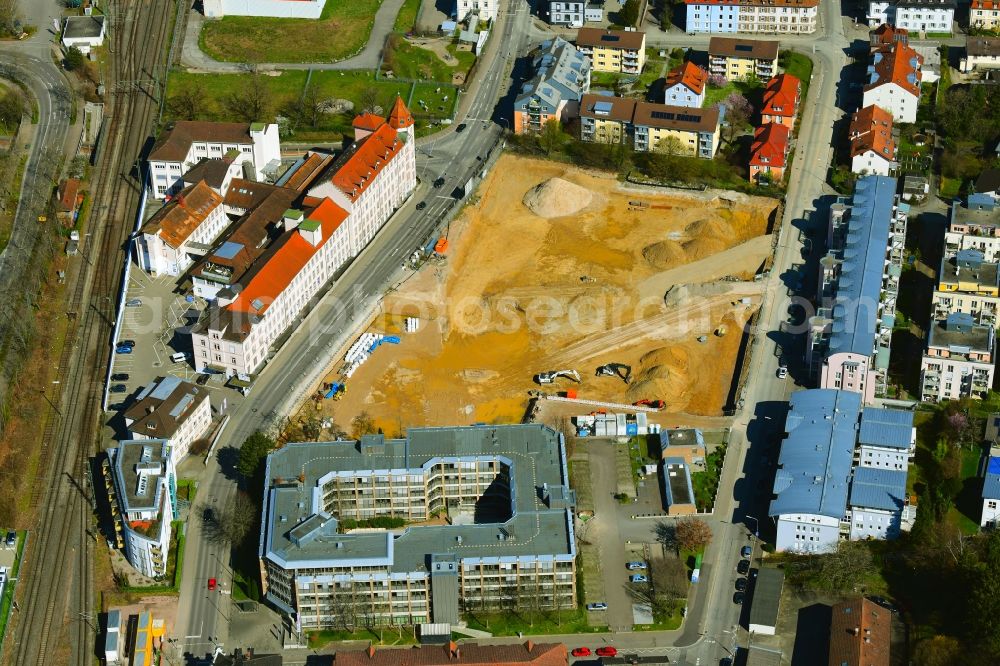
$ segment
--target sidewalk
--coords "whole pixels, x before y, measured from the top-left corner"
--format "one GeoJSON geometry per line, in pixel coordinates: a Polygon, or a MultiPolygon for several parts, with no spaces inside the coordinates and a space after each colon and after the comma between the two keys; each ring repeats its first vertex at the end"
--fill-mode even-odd
{"type": "Polygon", "coordinates": [[[356,55],[345,60],[333,63],[245,63],[223,62],[214,59],[202,50],[199,43],[199,38],[205,18],[202,14],[192,9],[188,18],[180,62],[184,66],[199,72],[212,73],[237,73],[247,71],[247,66],[251,65],[263,70],[331,70],[376,69],[379,64],[379,57],[386,38],[393,30],[396,18],[405,0],[384,0],[375,15],[371,33],[365,47],[356,55]]]}

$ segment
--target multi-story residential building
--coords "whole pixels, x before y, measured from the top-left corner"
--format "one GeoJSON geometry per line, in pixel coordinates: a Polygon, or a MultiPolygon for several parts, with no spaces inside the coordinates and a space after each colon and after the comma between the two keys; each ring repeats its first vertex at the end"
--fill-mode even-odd
{"type": "Polygon", "coordinates": [[[212,411],[209,393],[202,388],[169,374],[143,388],[135,402],[124,413],[125,424],[131,437],[136,440],[149,439],[165,440],[169,446],[174,465],[179,464],[187,454],[193,442],[206,435],[211,424],[212,411]]]}
{"type": "Polygon", "coordinates": [[[323,9],[327,0],[202,0],[202,4],[204,16],[210,18],[221,18],[228,15],[264,17],[317,19],[321,17],[323,9]]]}
{"type": "Polygon", "coordinates": [[[604,6],[602,0],[549,0],[549,24],[558,25],[574,28],[580,28],[586,23],[604,21],[604,6]]]}
{"type": "Polygon", "coordinates": [[[819,0],[686,0],[686,32],[691,33],[759,33],[808,34],[816,32],[819,0]]]}
{"type": "Polygon", "coordinates": [[[898,43],[893,46],[874,52],[871,57],[871,63],[868,68],[868,82],[864,87],[862,107],[876,105],[889,112],[897,122],[915,123],[921,93],[922,67],[923,59],[915,50],[904,44],[898,43]]]}
{"type": "Polygon", "coordinates": [[[997,323],[997,312],[1000,301],[1000,283],[997,262],[986,262],[982,251],[975,249],[963,249],[950,256],[946,255],[942,258],[937,284],[932,297],[933,309],[932,319],[937,320],[945,319],[949,314],[959,312],[971,315],[976,323],[995,327],[997,323]]]}
{"type": "Polygon", "coordinates": [[[969,23],[970,27],[986,30],[997,30],[1000,26],[1000,3],[995,0],[971,0],[970,6],[969,23]]]}
{"type": "Polygon", "coordinates": [[[893,132],[893,122],[892,115],[877,105],[869,105],[855,112],[852,116],[849,128],[849,138],[851,142],[850,155],[852,162],[852,172],[864,175],[870,174],[888,176],[898,168],[897,155],[897,146],[893,132]]]}
{"type": "Polygon", "coordinates": [[[945,319],[935,321],[928,332],[927,345],[921,364],[921,399],[926,402],[937,402],[944,399],[956,400],[965,397],[982,398],[993,388],[995,363],[995,329],[993,325],[977,324],[969,313],[956,312],[948,315],[945,319]]]}
{"type": "Polygon", "coordinates": [[[266,599],[290,616],[298,629],[333,627],[345,612],[376,625],[408,625],[424,623],[458,623],[459,613],[500,607],[569,608],[576,607],[574,518],[575,493],[569,487],[563,436],[545,425],[520,425],[409,429],[406,439],[389,440],[378,434],[351,441],[290,444],[268,456],[259,554],[266,599]],[[366,529],[353,532],[347,525],[382,517],[400,518],[409,524],[395,531],[366,529]],[[444,513],[448,524],[418,524],[444,513]]]}
{"type": "Polygon", "coordinates": [[[670,106],[637,101],[633,117],[634,145],[635,151],[672,151],[679,155],[694,156],[704,159],[712,159],[718,150],[720,137],[720,127],[724,112],[724,107],[703,109],[670,106]]]}
{"type": "Polygon", "coordinates": [[[988,193],[977,193],[968,195],[964,204],[958,200],[954,200],[951,207],[949,224],[945,232],[945,247],[944,256],[951,256],[964,249],[975,249],[983,252],[983,261],[990,263],[1000,262],[1000,210],[995,199],[988,193]]]}
{"type": "Polygon", "coordinates": [[[172,455],[168,443],[163,439],[123,440],[116,447],[107,450],[113,486],[109,499],[114,517],[119,521],[123,535],[125,556],[135,569],[145,576],[155,578],[165,575],[166,571],[171,531],[171,522],[176,512],[176,481],[172,455]]]}
{"type": "Polygon", "coordinates": [[[791,74],[783,73],[774,77],[767,82],[763,95],[761,114],[761,124],[776,123],[786,126],[789,130],[793,130],[799,107],[801,92],[801,81],[791,74]]]}
{"type": "Polygon", "coordinates": [[[664,91],[664,103],[668,105],[699,108],[703,105],[705,97],[705,90],[708,74],[705,70],[689,61],[685,61],[681,66],[673,69],[667,74],[664,91]]]}
{"type": "Polygon", "coordinates": [[[834,605],[832,609],[830,631],[828,666],[890,666],[890,648],[892,613],[861,595],[855,598],[834,605]]]}
{"type": "Polygon", "coordinates": [[[339,650],[330,662],[330,666],[442,666],[568,666],[568,652],[565,643],[538,643],[528,641],[522,644],[496,645],[479,645],[469,642],[459,645],[454,642],[438,645],[426,645],[416,646],[406,651],[406,656],[401,655],[399,650],[392,649],[376,650],[373,646],[367,650],[339,650]]]}
{"type": "Polygon", "coordinates": [[[964,72],[979,70],[1000,68],[1000,38],[974,37],[967,37],[965,53],[960,61],[960,70],[964,72]]]}
{"type": "Polygon", "coordinates": [[[744,80],[754,78],[761,80],[767,80],[777,74],[779,46],[779,41],[753,40],[723,37],[711,37],[709,44],[709,73],[720,75],[729,80],[744,80]]]}
{"type": "Polygon", "coordinates": [[[916,512],[908,504],[905,493],[909,451],[913,441],[913,413],[877,408],[862,408],[862,395],[856,392],[830,389],[811,389],[792,394],[785,426],[786,436],[781,445],[769,514],[776,522],[776,550],[819,554],[834,550],[841,537],[852,539],[893,539],[912,525],[916,512]],[[902,469],[863,463],[873,444],[880,449],[903,443],[906,447],[902,469]]]}
{"type": "Polygon", "coordinates": [[[873,29],[881,24],[888,24],[914,32],[952,33],[956,4],[955,0],[869,0],[867,20],[873,29]]]}
{"type": "Polygon", "coordinates": [[[886,392],[886,381],[909,208],[896,194],[897,180],[882,176],[866,176],[857,180],[853,200],[842,199],[831,206],[828,234],[828,252],[820,261],[818,312],[809,322],[806,359],[821,388],[835,388],[862,393],[866,405],[886,392]]]}
{"type": "Polygon", "coordinates": [[[633,74],[638,74],[642,72],[646,59],[645,49],[646,39],[645,33],[634,29],[618,30],[595,28],[580,28],[577,35],[576,46],[579,52],[590,59],[592,71],[633,74]]]}
{"type": "Polygon", "coordinates": [[[222,196],[203,181],[199,182],[182,190],[151,217],[141,228],[141,233],[135,240],[137,262],[142,269],[153,275],[178,276],[186,271],[198,257],[202,257],[214,240],[226,229],[230,221],[224,212],[222,196]]]}
{"type": "Polygon", "coordinates": [[[229,155],[222,158],[203,158],[182,176],[184,187],[188,187],[203,182],[221,196],[225,197],[233,180],[241,178],[243,171],[242,164],[236,158],[237,154],[234,150],[229,155]]]}
{"type": "Polygon", "coordinates": [[[632,122],[636,103],[634,99],[594,94],[585,94],[581,100],[580,110],[581,141],[611,144],[623,144],[629,142],[632,131],[632,122]]]}
{"type": "Polygon", "coordinates": [[[781,182],[784,176],[787,158],[790,148],[790,128],[782,124],[770,122],[756,128],[750,150],[749,167],[749,180],[754,183],[775,182],[781,182]]]}
{"type": "Polygon", "coordinates": [[[183,174],[204,158],[221,158],[228,156],[239,164],[248,163],[254,179],[263,181],[267,174],[275,172],[280,166],[281,155],[277,124],[251,123],[222,123],[198,121],[178,121],[160,136],[147,158],[150,185],[154,196],[161,199],[178,192],[183,186],[183,174]]]}
{"type": "Polygon", "coordinates": [[[461,22],[471,15],[476,15],[480,21],[495,21],[497,14],[499,4],[497,0],[455,0],[455,20],[461,22]]]}
{"type": "Polygon", "coordinates": [[[870,42],[870,52],[873,53],[887,47],[893,47],[897,42],[908,46],[909,40],[909,31],[904,28],[900,28],[884,23],[869,32],[870,42]]]}
{"type": "Polygon", "coordinates": [[[886,469],[896,471],[906,471],[916,452],[916,431],[913,425],[913,413],[909,411],[864,407],[861,416],[855,456],[855,467],[862,468],[886,469]]]}
{"type": "Polygon", "coordinates": [[[514,103],[514,132],[519,134],[539,130],[550,120],[554,119],[562,123],[579,114],[579,103],[583,95],[589,92],[591,65],[590,60],[567,41],[557,37],[542,43],[533,61],[535,76],[524,84],[514,103]]]}
{"type": "Polygon", "coordinates": [[[995,527],[1000,521],[1000,457],[989,456],[981,494],[982,500],[982,507],[980,527],[995,527]]]}

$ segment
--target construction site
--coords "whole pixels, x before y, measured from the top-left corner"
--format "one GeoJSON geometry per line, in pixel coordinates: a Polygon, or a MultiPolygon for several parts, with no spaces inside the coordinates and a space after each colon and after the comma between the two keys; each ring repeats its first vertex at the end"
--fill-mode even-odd
{"type": "Polygon", "coordinates": [[[518,422],[530,415],[532,398],[562,397],[563,415],[601,411],[588,401],[633,405],[650,412],[650,422],[666,423],[720,415],[730,392],[746,325],[761,304],[763,274],[769,265],[777,200],[732,192],[657,190],[624,184],[610,175],[580,170],[563,164],[505,155],[482,183],[469,205],[449,227],[446,240],[415,256],[414,268],[398,287],[387,293],[368,324],[334,360],[323,383],[298,416],[334,422],[350,433],[353,418],[365,412],[386,435],[398,435],[410,426],[518,422]]]}

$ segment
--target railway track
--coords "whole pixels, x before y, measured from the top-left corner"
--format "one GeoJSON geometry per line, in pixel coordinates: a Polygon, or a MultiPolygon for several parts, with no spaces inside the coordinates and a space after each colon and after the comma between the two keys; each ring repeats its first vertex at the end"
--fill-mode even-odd
{"type": "Polygon", "coordinates": [[[148,83],[164,77],[167,37],[178,0],[111,0],[110,10],[121,20],[112,22],[112,65],[106,81],[111,106],[102,159],[92,180],[94,196],[89,230],[91,241],[80,252],[85,263],[67,304],[67,315],[76,326],[76,335],[68,334],[58,362],[62,382],[50,398],[52,407],[41,433],[40,478],[36,479],[32,503],[39,511],[17,592],[20,611],[15,614],[4,662],[18,665],[63,663],[87,666],[94,660],[94,640],[99,628],[92,575],[93,544],[99,539],[93,518],[93,491],[88,478],[88,463],[103,444],[100,437],[102,384],[107,368],[118,286],[142,186],[130,169],[153,125],[159,109],[156,89],[148,83]]]}

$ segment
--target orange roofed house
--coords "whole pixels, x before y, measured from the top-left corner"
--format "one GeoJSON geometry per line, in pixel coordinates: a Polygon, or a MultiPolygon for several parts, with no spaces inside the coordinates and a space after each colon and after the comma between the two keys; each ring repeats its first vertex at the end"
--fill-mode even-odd
{"type": "Polygon", "coordinates": [[[136,255],[139,266],[145,271],[153,275],[178,276],[186,270],[228,226],[229,220],[223,210],[223,197],[202,180],[185,188],[146,222],[141,229],[141,235],[136,238],[136,255]]]}
{"type": "Polygon", "coordinates": [[[901,42],[897,42],[890,46],[882,48],[871,55],[871,63],[868,68],[868,82],[864,88],[862,106],[877,105],[890,113],[896,122],[915,123],[921,91],[921,87],[923,58],[912,48],[901,42]]]}
{"type": "Polygon", "coordinates": [[[262,364],[268,350],[341,266],[362,249],[413,191],[416,183],[413,119],[402,100],[398,98],[388,118],[365,114],[355,121],[355,142],[337,157],[311,151],[273,185],[234,180],[223,203],[227,211],[245,211],[240,219],[190,271],[195,293],[212,302],[191,334],[196,368],[232,375],[252,375],[262,364]]]}
{"type": "Polygon", "coordinates": [[[786,73],[782,73],[768,81],[763,96],[762,116],[761,124],[778,123],[793,129],[800,102],[801,82],[794,76],[786,73]]]}
{"type": "Polygon", "coordinates": [[[969,25],[975,28],[989,30],[995,30],[1000,28],[1000,3],[996,0],[971,0],[969,15],[969,25]]]}
{"type": "Polygon", "coordinates": [[[708,74],[705,70],[690,61],[686,61],[680,66],[670,71],[666,78],[664,94],[664,104],[675,106],[699,108],[703,105],[705,97],[705,90],[708,74]]]}
{"type": "Polygon", "coordinates": [[[364,651],[338,651],[331,661],[332,666],[526,666],[565,666],[568,662],[567,647],[561,643],[536,643],[528,641],[522,644],[496,645],[457,644],[453,642],[442,645],[426,645],[400,649],[377,649],[373,646],[364,651]]]}
{"type": "Polygon", "coordinates": [[[787,157],[790,146],[790,131],[787,126],[777,123],[768,123],[756,128],[751,148],[751,154],[749,164],[749,180],[756,183],[769,180],[776,183],[783,179],[787,157]]]}
{"type": "Polygon", "coordinates": [[[862,174],[874,174],[888,176],[898,165],[896,158],[897,147],[893,134],[893,120],[891,114],[877,106],[871,105],[861,109],[853,114],[849,130],[849,138],[851,142],[850,154],[852,162],[852,172],[862,174]]]}
{"type": "Polygon", "coordinates": [[[891,612],[863,597],[857,597],[833,606],[830,630],[829,655],[828,666],[890,666],[891,612]]]}

